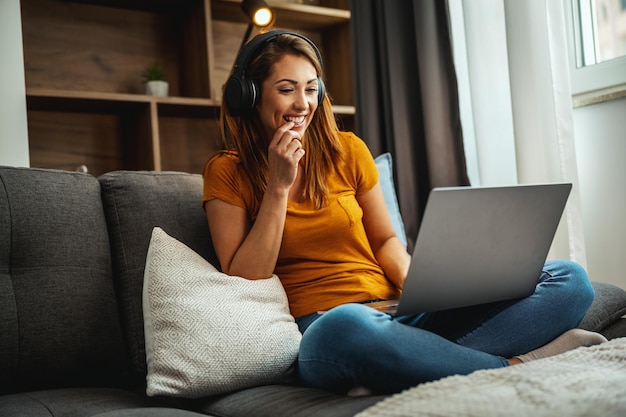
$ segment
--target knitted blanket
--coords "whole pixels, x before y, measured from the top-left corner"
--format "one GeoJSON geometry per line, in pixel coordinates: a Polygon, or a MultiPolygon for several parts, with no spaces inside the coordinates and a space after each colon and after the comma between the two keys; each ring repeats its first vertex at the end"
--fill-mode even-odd
{"type": "Polygon", "coordinates": [[[512,417],[573,416],[577,417],[588,416],[619,417],[626,416],[626,338],[619,338],[597,346],[579,348],[559,355],[506,368],[478,371],[466,376],[453,376],[437,381],[420,385],[388,398],[361,412],[355,417],[424,417],[428,416],[465,417],[484,417],[503,416],[512,417]]]}

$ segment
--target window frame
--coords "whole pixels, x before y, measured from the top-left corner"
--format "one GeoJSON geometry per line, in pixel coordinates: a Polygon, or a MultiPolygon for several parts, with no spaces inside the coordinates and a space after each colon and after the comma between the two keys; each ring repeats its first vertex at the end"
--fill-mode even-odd
{"type": "MultiPolygon", "coordinates": [[[[581,12],[579,5],[581,0],[563,0],[566,22],[566,29],[568,41],[568,49],[570,60],[571,88],[575,103],[582,105],[587,103],[604,101],[614,98],[626,96],[626,56],[586,66],[581,66],[583,61],[582,52],[579,46],[582,41],[583,33],[593,27],[590,21],[587,25],[578,23],[578,17],[581,12]]],[[[582,13],[590,17],[591,8],[582,7],[582,13]]],[[[589,51],[589,44],[594,41],[587,41],[587,48],[582,49],[589,51]]],[[[595,62],[595,55],[593,61],[595,62]]]]}

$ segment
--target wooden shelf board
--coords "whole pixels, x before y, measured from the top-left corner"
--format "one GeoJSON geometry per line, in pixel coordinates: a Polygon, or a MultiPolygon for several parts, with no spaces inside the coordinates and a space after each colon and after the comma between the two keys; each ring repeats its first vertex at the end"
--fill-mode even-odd
{"type": "Polygon", "coordinates": [[[332,107],[334,113],[342,115],[352,115],[356,114],[356,111],[354,106],[342,105],[333,105],[332,107]]]}
{"type": "Polygon", "coordinates": [[[134,0],[130,2],[127,0],[65,0],[75,3],[91,4],[94,5],[144,11],[167,13],[173,10],[180,9],[195,3],[199,3],[203,0],[134,0]]]}
{"type": "Polygon", "coordinates": [[[188,108],[182,112],[198,113],[193,108],[202,108],[206,109],[219,107],[220,103],[210,99],[183,97],[156,97],[138,94],[113,93],[82,91],[56,90],[52,89],[31,89],[26,90],[27,101],[29,108],[36,110],[61,110],[91,112],[98,112],[103,111],[113,113],[117,113],[129,106],[148,105],[153,102],[160,106],[166,106],[170,108],[177,107],[183,109],[188,108]]]}

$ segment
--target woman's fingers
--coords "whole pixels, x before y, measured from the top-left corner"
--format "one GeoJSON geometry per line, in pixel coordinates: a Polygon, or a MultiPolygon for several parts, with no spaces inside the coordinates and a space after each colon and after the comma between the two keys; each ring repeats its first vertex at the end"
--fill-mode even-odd
{"type": "Polygon", "coordinates": [[[294,122],[288,122],[277,129],[270,143],[270,154],[273,150],[278,155],[284,155],[288,157],[296,156],[298,160],[304,155],[304,151],[299,133],[290,129],[294,126],[294,122]]]}
{"type": "Polygon", "coordinates": [[[294,126],[294,122],[288,122],[277,129],[270,143],[268,153],[269,159],[270,181],[291,187],[297,175],[298,165],[305,152],[302,143],[300,134],[290,129],[294,126]]]}

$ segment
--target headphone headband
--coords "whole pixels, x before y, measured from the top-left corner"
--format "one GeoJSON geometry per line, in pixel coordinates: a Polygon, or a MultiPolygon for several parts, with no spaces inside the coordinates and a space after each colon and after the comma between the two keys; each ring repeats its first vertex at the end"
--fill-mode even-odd
{"type": "MultiPolygon", "coordinates": [[[[283,34],[287,34],[298,37],[306,42],[311,46],[315,53],[320,66],[324,66],[320,52],[315,44],[308,38],[300,34],[284,30],[274,30],[255,36],[253,39],[243,46],[237,57],[233,70],[233,75],[227,80],[224,93],[226,103],[230,112],[234,116],[239,116],[251,110],[256,105],[260,91],[260,87],[253,81],[247,79],[246,72],[250,63],[255,59],[263,48],[268,44],[275,41],[277,37],[283,34]]],[[[322,103],[325,96],[325,87],[320,77],[318,77],[318,103],[322,103]]]]}

